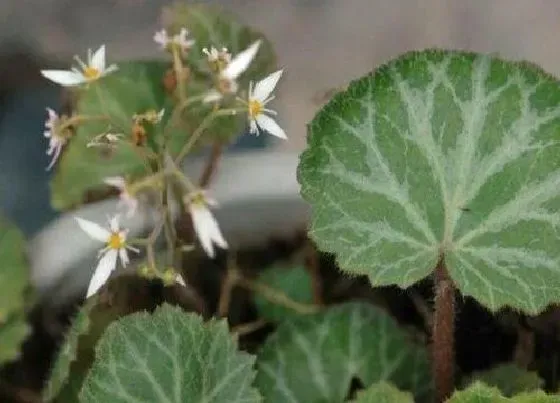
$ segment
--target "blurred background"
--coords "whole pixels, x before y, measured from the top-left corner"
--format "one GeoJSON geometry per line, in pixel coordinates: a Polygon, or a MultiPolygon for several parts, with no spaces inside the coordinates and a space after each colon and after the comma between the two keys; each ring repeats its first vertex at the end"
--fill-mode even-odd
{"type": "MultiPolygon", "coordinates": [[[[531,60],[552,73],[560,72],[560,52],[556,45],[560,30],[560,2],[546,0],[222,0],[208,1],[219,4],[268,36],[276,49],[280,64],[287,70],[274,106],[291,140],[278,146],[297,152],[305,146],[305,127],[319,106],[328,99],[332,89],[343,86],[351,79],[370,71],[377,65],[403,52],[428,47],[456,48],[495,53],[507,58],[531,60]]],[[[112,62],[130,58],[147,58],[161,56],[152,39],[154,31],[160,28],[161,8],[173,2],[166,0],[1,0],[0,9],[0,207],[30,236],[56,216],[48,205],[46,141],[42,136],[46,105],[57,107],[60,102],[59,88],[39,77],[37,69],[70,63],[73,54],[85,55],[87,48],[107,44],[109,58],[112,62]]]]}

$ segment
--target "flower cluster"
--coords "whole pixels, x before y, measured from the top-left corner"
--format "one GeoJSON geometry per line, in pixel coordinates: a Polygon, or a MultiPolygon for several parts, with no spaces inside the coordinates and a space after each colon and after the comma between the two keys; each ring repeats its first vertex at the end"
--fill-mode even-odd
{"type": "MultiPolygon", "coordinates": [[[[238,79],[247,70],[259,51],[261,43],[259,39],[234,56],[223,46],[220,51],[214,46],[202,49],[211,72],[213,87],[200,97],[201,103],[215,103],[215,110],[219,110],[220,104],[233,100],[241,107],[232,110],[236,113],[242,109],[246,111],[250,133],[257,135],[263,130],[279,138],[286,139],[286,133],[271,116],[275,116],[276,112],[267,108],[267,104],[274,99],[273,92],[282,74],[282,69],[273,73],[256,83],[250,82],[247,97],[238,97],[239,84],[238,79]]],[[[87,291],[87,297],[94,295],[107,280],[119,262],[124,268],[130,262],[128,252],[140,252],[127,237],[129,230],[121,228],[120,213],[109,218],[107,228],[79,217],[75,218],[79,227],[93,239],[103,244],[98,256],[98,262],[87,291]]],[[[187,186],[182,201],[191,217],[194,230],[202,248],[209,257],[215,257],[215,246],[227,250],[228,245],[210,208],[217,206],[217,202],[207,195],[206,191],[195,186],[184,176],[181,181],[187,186]]],[[[117,71],[116,64],[106,65],[105,44],[94,52],[88,50],[87,64],[76,56],[77,67],[73,67],[69,70],[42,70],[42,75],[53,82],[66,87],[84,86],[87,90],[91,83],[117,71]]],[[[164,167],[162,172],[135,182],[127,180],[124,176],[105,177],[103,183],[120,191],[118,208],[124,208],[127,218],[134,216],[139,209],[138,192],[163,181],[168,175],[183,175],[176,167],[176,161],[172,161],[172,170],[168,172],[168,167],[164,167]]],[[[47,154],[52,157],[47,169],[52,169],[62,153],[63,148],[71,139],[73,132],[70,128],[77,122],[82,121],[82,117],[60,117],[54,110],[47,108],[48,118],[45,124],[44,136],[49,140],[47,154]]],[[[187,29],[183,28],[172,36],[165,30],[157,31],[153,38],[162,50],[172,54],[178,81],[184,77],[178,74],[183,72],[182,60],[195,44],[187,29]]],[[[131,116],[133,133],[135,127],[144,128],[145,124],[156,125],[163,119],[165,109],[139,112],[131,116]]],[[[105,146],[115,149],[124,139],[124,134],[107,132],[97,135],[86,146],[105,146]]],[[[183,278],[170,268],[162,278],[174,278],[181,284],[185,284],[183,278]]],[[[143,271],[152,273],[154,269],[146,266],[143,271]]],[[[135,146],[143,146],[145,141],[138,141],[135,146]]]]}

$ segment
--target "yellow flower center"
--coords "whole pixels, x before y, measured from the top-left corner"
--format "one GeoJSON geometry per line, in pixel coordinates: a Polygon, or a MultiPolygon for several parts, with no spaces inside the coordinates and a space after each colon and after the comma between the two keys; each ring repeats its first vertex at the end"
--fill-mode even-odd
{"type": "Polygon", "coordinates": [[[94,80],[99,78],[100,76],[100,72],[98,69],[89,66],[84,69],[83,74],[88,80],[94,80]]]}
{"type": "Polygon", "coordinates": [[[120,249],[124,247],[124,240],[120,233],[112,233],[107,243],[107,247],[111,249],[120,249]]]}
{"type": "Polygon", "coordinates": [[[264,107],[264,106],[260,101],[256,100],[250,100],[248,104],[248,111],[249,115],[251,118],[255,118],[258,116],[263,113],[264,107]]]}
{"type": "Polygon", "coordinates": [[[202,207],[207,205],[206,200],[204,194],[201,192],[191,195],[191,201],[190,199],[191,204],[202,207]]]}

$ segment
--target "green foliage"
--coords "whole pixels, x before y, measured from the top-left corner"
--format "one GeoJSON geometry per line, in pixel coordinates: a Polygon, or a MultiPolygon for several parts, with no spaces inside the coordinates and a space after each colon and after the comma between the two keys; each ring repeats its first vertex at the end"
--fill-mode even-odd
{"type": "Polygon", "coordinates": [[[393,382],[398,388],[411,391],[421,402],[431,394],[432,383],[426,350],[408,340],[407,336],[387,314],[370,305],[350,303],[331,308],[318,314],[295,317],[280,324],[276,332],[268,338],[258,355],[256,384],[267,402],[334,402],[343,402],[348,393],[352,379],[357,378],[366,385],[385,380],[393,382]]]}
{"type": "Polygon", "coordinates": [[[560,403],[560,395],[547,395],[545,392],[541,391],[526,392],[515,396],[511,398],[504,397],[497,388],[488,386],[481,382],[477,381],[468,388],[461,391],[456,391],[448,401],[448,403],[529,403],[560,403]]]}
{"type": "Polygon", "coordinates": [[[64,343],[59,351],[54,365],[51,372],[43,394],[45,401],[50,401],[54,400],[65,386],[67,386],[70,379],[70,371],[72,363],[75,362],[78,356],[78,350],[80,337],[89,332],[91,323],[90,316],[91,311],[97,302],[97,297],[92,297],[86,301],[74,319],[68,332],[64,343]]]}
{"type": "Polygon", "coordinates": [[[401,391],[389,383],[385,382],[378,382],[362,391],[358,392],[357,399],[350,403],[415,403],[411,393],[401,391]]]}
{"type": "MultiPolygon", "coordinates": [[[[312,284],[312,280],[308,271],[302,266],[297,266],[288,268],[275,266],[267,269],[260,274],[259,278],[259,282],[282,292],[292,300],[304,304],[313,304],[312,284]]],[[[260,317],[272,321],[281,321],[296,314],[293,310],[287,308],[271,302],[259,294],[255,294],[255,301],[260,317]]]]}
{"type": "Polygon", "coordinates": [[[428,50],[408,53],[378,68],[375,72],[351,83],[346,90],[336,95],[315,117],[308,128],[308,148],[302,155],[298,171],[302,195],[312,206],[311,236],[322,250],[335,253],[342,269],[353,274],[366,274],[373,286],[395,284],[406,287],[432,274],[441,253],[451,277],[462,293],[473,297],[493,311],[510,306],[531,314],[538,313],[551,303],[560,301],[560,253],[558,233],[560,220],[560,89],[557,80],[534,65],[504,61],[490,56],[458,51],[428,50]]]}
{"type": "MultiPolygon", "coordinates": [[[[133,178],[147,174],[148,170],[143,161],[148,156],[148,165],[152,163],[149,156],[161,150],[165,134],[169,150],[175,156],[208,114],[212,112],[212,106],[196,102],[189,105],[172,118],[173,112],[179,101],[165,90],[164,78],[169,69],[173,68],[170,55],[166,54],[167,61],[135,61],[119,63],[117,71],[80,89],[74,110],[75,114],[91,117],[105,117],[105,119],[87,120],[78,124],[76,132],[65,148],[51,183],[51,203],[55,209],[66,210],[83,203],[86,191],[106,189],[102,182],[106,176],[123,175],[133,178]],[[151,110],[157,112],[165,108],[164,119],[158,125],[145,124],[146,136],[146,148],[135,145],[137,138],[133,134],[133,115],[146,113],[151,110]],[[116,149],[87,148],[87,144],[97,136],[107,132],[123,134],[123,140],[116,149]]],[[[261,35],[231,19],[229,15],[203,5],[178,5],[170,27],[181,25],[187,27],[197,43],[189,53],[189,61],[193,67],[186,83],[186,99],[199,98],[212,87],[213,81],[202,66],[206,59],[201,48],[214,43],[220,46],[227,46],[232,52],[243,50],[261,35]]],[[[211,121],[197,145],[202,145],[217,140],[226,141],[239,135],[246,124],[246,116],[239,114],[235,116],[221,116],[211,121]]],[[[262,38],[263,42],[255,60],[239,81],[242,87],[247,86],[250,78],[257,79],[271,72],[275,64],[275,58],[270,43],[262,38]]]]}
{"type": "Polygon", "coordinates": [[[496,387],[502,392],[504,396],[510,397],[521,392],[529,392],[534,390],[538,390],[544,386],[544,382],[539,376],[537,372],[531,372],[521,368],[514,364],[503,364],[489,370],[475,373],[470,376],[465,385],[471,384],[472,382],[481,381],[490,386],[496,387]]]}
{"type": "Polygon", "coordinates": [[[30,329],[26,321],[26,300],[29,296],[28,292],[29,286],[29,270],[25,252],[25,239],[20,230],[0,216],[0,284],[2,288],[0,294],[0,365],[19,357],[21,344],[29,333],[30,329]]]}
{"type": "Polygon", "coordinates": [[[109,324],[126,315],[139,310],[144,310],[153,306],[146,288],[146,283],[136,277],[120,276],[110,280],[103,297],[97,295],[88,299],[77,314],[72,323],[65,341],[59,351],[43,393],[45,400],[60,403],[76,403],[84,380],[92,365],[95,357],[95,347],[109,324]]]}
{"type": "Polygon", "coordinates": [[[198,315],[183,312],[180,308],[164,305],[152,313],[135,313],[110,324],[96,347],[96,359],[84,383],[80,396],[80,402],[174,402],[181,403],[186,401],[209,402],[260,402],[261,398],[256,390],[250,387],[255,375],[253,368],[254,358],[237,350],[237,343],[229,334],[227,324],[223,321],[211,321],[205,324],[198,315]]]}

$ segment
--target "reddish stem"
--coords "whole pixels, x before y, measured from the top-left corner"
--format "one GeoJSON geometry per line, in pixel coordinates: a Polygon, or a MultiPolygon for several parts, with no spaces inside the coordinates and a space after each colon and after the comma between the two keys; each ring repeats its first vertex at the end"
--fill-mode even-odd
{"type": "Polygon", "coordinates": [[[455,315],[454,286],[446,270],[443,256],[441,256],[435,271],[435,305],[433,321],[432,336],[433,372],[435,381],[436,393],[436,402],[441,403],[445,401],[451,396],[454,386],[454,335],[455,315]]]}
{"type": "Polygon", "coordinates": [[[217,140],[212,146],[211,153],[207,161],[206,165],[199,181],[200,188],[206,188],[210,183],[217,169],[223,150],[223,144],[217,140]]]}

